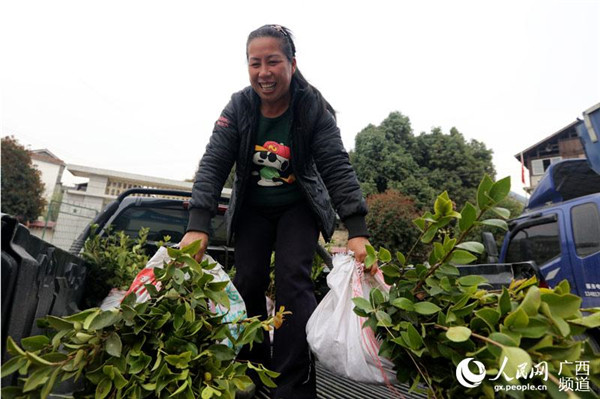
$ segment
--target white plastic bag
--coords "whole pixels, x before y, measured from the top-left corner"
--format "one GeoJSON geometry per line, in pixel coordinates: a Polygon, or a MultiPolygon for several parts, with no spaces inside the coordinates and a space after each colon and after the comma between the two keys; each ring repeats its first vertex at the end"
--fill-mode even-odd
{"type": "Polygon", "coordinates": [[[362,328],[366,319],[357,315],[353,311],[354,305],[351,299],[355,297],[362,297],[368,300],[370,289],[376,287],[385,292],[389,292],[389,286],[384,282],[382,273],[378,270],[377,275],[363,274],[362,265],[356,263],[350,255],[340,254],[333,257],[333,269],[327,277],[327,283],[330,289],[315,310],[306,326],[307,338],[310,348],[324,366],[337,374],[359,382],[383,384],[389,385],[396,382],[395,374],[392,370],[393,364],[387,359],[378,356],[380,345],[370,327],[362,328]]]}
{"type": "MultiPolygon", "coordinates": [[[[223,270],[222,266],[211,257],[205,253],[201,261],[208,260],[209,264],[217,263],[212,269],[203,271],[214,276],[213,282],[220,282],[227,281],[228,283],[224,290],[227,294],[230,304],[229,309],[222,305],[216,304],[209,300],[209,305],[210,311],[218,315],[225,315],[222,319],[222,323],[230,323],[242,319],[246,317],[246,306],[240,294],[231,281],[227,273],[223,270]]],[[[135,278],[128,290],[121,299],[128,295],[132,292],[136,292],[136,302],[141,303],[151,299],[144,284],[153,284],[159,291],[161,287],[161,282],[156,280],[153,270],[155,268],[163,268],[165,263],[169,263],[172,259],[169,255],[166,247],[161,247],[147,263],[144,269],[141,270],[135,278]]],[[[229,330],[233,337],[238,338],[243,331],[240,326],[233,324],[229,324],[229,330]]],[[[232,343],[228,338],[221,342],[238,351],[242,348],[234,347],[232,343]]],[[[187,272],[184,276],[186,280],[190,278],[187,272]]]]}

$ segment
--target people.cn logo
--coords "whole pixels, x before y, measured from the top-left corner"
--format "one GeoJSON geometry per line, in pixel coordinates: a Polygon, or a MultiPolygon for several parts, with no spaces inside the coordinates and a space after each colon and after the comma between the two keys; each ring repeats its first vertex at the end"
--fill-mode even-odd
{"type": "Polygon", "coordinates": [[[472,361],[477,366],[478,370],[478,374],[473,373],[469,368],[469,362],[474,358],[466,358],[458,364],[456,371],[456,377],[458,381],[463,387],[470,388],[474,388],[480,385],[484,378],[485,378],[486,372],[485,366],[479,361],[472,361]]]}

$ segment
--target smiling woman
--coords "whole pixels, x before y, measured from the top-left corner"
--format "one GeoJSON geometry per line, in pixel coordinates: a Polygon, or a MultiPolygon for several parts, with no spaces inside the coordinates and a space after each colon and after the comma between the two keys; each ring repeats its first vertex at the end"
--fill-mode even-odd
{"type": "Polygon", "coordinates": [[[236,165],[233,192],[228,210],[228,238],[235,236],[235,285],[243,297],[249,316],[267,316],[265,293],[268,287],[271,255],[275,251],[275,286],[276,308],[284,307],[293,313],[274,334],[272,356],[268,333],[261,345],[254,345],[253,351],[243,348],[240,358],[262,363],[280,373],[272,393],[274,398],[316,398],[316,380],[314,363],[306,341],[305,324],[317,305],[311,279],[312,261],[320,232],[328,241],[332,235],[336,218],[335,209],[349,231],[348,249],[354,252],[359,263],[364,261],[368,234],[365,221],[367,207],[342,142],[332,107],[315,87],[309,84],[297,68],[293,38],[289,29],[278,25],[266,25],[249,34],[246,49],[250,86],[234,94],[217,121],[209,143],[199,165],[193,188],[187,232],[179,245],[184,246],[198,239],[203,240],[203,247],[196,256],[201,257],[204,252],[210,231],[210,220],[216,213],[218,196],[232,167],[236,165]]]}

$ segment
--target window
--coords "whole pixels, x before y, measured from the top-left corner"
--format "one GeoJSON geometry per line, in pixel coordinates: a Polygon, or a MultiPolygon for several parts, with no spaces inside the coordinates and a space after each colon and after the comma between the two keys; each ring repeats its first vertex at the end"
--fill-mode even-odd
{"type": "Polygon", "coordinates": [[[533,176],[537,175],[543,175],[550,165],[555,163],[561,160],[563,158],[561,157],[552,157],[554,158],[536,159],[531,161],[532,171],[533,176]]]}
{"type": "Polygon", "coordinates": [[[600,218],[598,208],[595,203],[587,203],[574,206],[571,211],[573,233],[577,256],[584,257],[596,253],[600,250],[600,218]]]}
{"type": "Polygon", "coordinates": [[[512,237],[507,250],[506,262],[535,261],[538,267],[559,256],[561,252],[558,226],[556,221],[536,225],[528,226],[520,230],[512,237]]]}

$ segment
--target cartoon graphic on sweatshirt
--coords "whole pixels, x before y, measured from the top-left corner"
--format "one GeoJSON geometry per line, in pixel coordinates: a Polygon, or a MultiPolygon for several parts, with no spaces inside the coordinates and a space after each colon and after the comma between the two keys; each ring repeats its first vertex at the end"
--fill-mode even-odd
{"type": "Polygon", "coordinates": [[[261,167],[258,171],[252,171],[253,176],[260,176],[260,180],[258,181],[258,185],[263,186],[279,186],[285,183],[291,184],[295,181],[295,177],[291,172],[290,162],[291,152],[289,147],[274,141],[266,141],[263,146],[255,145],[255,152],[253,156],[253,163],[261,167]]]}

